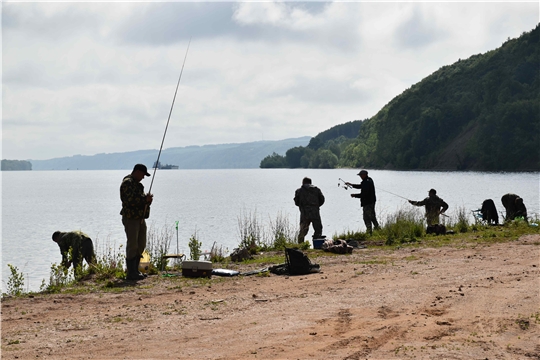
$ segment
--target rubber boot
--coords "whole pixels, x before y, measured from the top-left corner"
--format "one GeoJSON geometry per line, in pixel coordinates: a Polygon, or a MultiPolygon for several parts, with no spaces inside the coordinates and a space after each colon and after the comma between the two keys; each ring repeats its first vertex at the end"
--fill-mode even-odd
{"type": "Polygon", "coordinates": [[[130,259],[126,259],[127,274],[126,279],[129,280],[140,280],[144,279],[144,277],[141,273],[139,276],[137,261],[138,257],[137,257],[130,259]]]}
{"type": "Polygon", "coordinates": [[[142,255],[138,256],[140,257],[136,257],[136,263],[135,268],[136,272],[138,275],[143,277],[143,279],[147,277],[147,274],[140,272],[139,269],[140,261],[142,257],[142,255]]]}

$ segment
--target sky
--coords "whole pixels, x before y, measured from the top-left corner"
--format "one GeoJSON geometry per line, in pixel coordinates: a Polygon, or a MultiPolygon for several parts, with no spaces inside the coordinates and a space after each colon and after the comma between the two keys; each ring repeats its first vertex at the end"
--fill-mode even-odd
{"type": "Polygon", "coordinates": [[[338,124],[372,117],[393,98],[443,66],[500,47],[503,42],[533,29],[539,23],[539,3],[534,2],[393,2],[240,2],[2,2],[2,158],[20,160],[134,151],[160,147],[176,87],[190,39],[189,49],[163,148],[283,139],[314,135],[338,124]]]}

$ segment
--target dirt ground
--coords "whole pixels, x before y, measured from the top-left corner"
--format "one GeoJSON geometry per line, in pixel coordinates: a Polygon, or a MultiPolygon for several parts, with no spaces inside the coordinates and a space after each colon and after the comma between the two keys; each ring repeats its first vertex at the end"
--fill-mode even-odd
{"type": "Polygon", "coordinates": [[[527,235],[515,241],[488,245],[465,243],[460,246],[433,248],[404,247],[397,250],[367,249],[355,250],[353,254],[319,257],[311,260],[321,265],[321,273],[302,276],[250,276],[226,278],[213,276],[210,280],[152,276],[132,286],[127,283],[114,291],[75,295],[37,295],[31,298],[7,298],[2,301],[2,359],[349,359],[540,359],[540,322],[539,275],[540,235],[527,235]]]}

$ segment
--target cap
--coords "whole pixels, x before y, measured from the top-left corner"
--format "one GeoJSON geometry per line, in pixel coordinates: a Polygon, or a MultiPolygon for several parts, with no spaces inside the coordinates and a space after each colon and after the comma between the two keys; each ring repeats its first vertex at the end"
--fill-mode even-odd
{"type": "Polygon", "coordinates": [[[147,168],[144,164],[136,164],[133,169],[133,171],[140,171],[144,173],[146,177],[147,176],[152,176],[148,173],[147,168]]]}
{"type": "Polygon", "coordinates": [[[363,174],[367,175],[369,173],[365,170],[361,170],[357,175],[359,175],[363,174]]]}
{"type": "Polygon", "coordinates": [[[436,195],[437,191],[435,189],[431,189],[430,188],[429,193],[432,193],[436,195]]]}

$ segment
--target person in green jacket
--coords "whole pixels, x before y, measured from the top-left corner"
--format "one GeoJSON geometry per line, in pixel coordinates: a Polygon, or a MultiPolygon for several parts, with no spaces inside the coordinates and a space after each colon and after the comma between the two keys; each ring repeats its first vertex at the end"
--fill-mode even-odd
{"type": "Polygon", "coordinates": [[[415,201],[409,200],[409,203],[416,206],[425,206],[427,223],[428,226],[439,224],[439,215],[443,214],[449,207],[447,203],[441,198],[436,195],[436,189],[430,189],[428,193],[428,197],[421,201],[415,201]]]}
{"type": "Polygon", "coordinates": [[[144,193],[144,187],[141,183],[145,176],[150,176],[145,165],[141,164],[136,164],[130,174],[124,177],[120,187],[120,195],[122,206],[121,215],[127,239],[126,248],[126,256],[127,280],[139,280],[144,279],[144,275],[140,273],[138,269],[141,257],[146,246],[147,236],[147,227],[145,219],[149,217],[150,210],[150,206],[153,200],[153,195],[144,193]]]}
{"type": "Polygon", "coordinates": [[[95,256],[93,247],[93,243],[89,236],[80,231],[65,232],[55,231],[52,236],[53,241],[58,244],[62,257],[62,265],[67,269],[72,265],[76,269],[82,265],[82,260],[85,259],[88,265],[94,265],[95,261],[95,256]]]}

